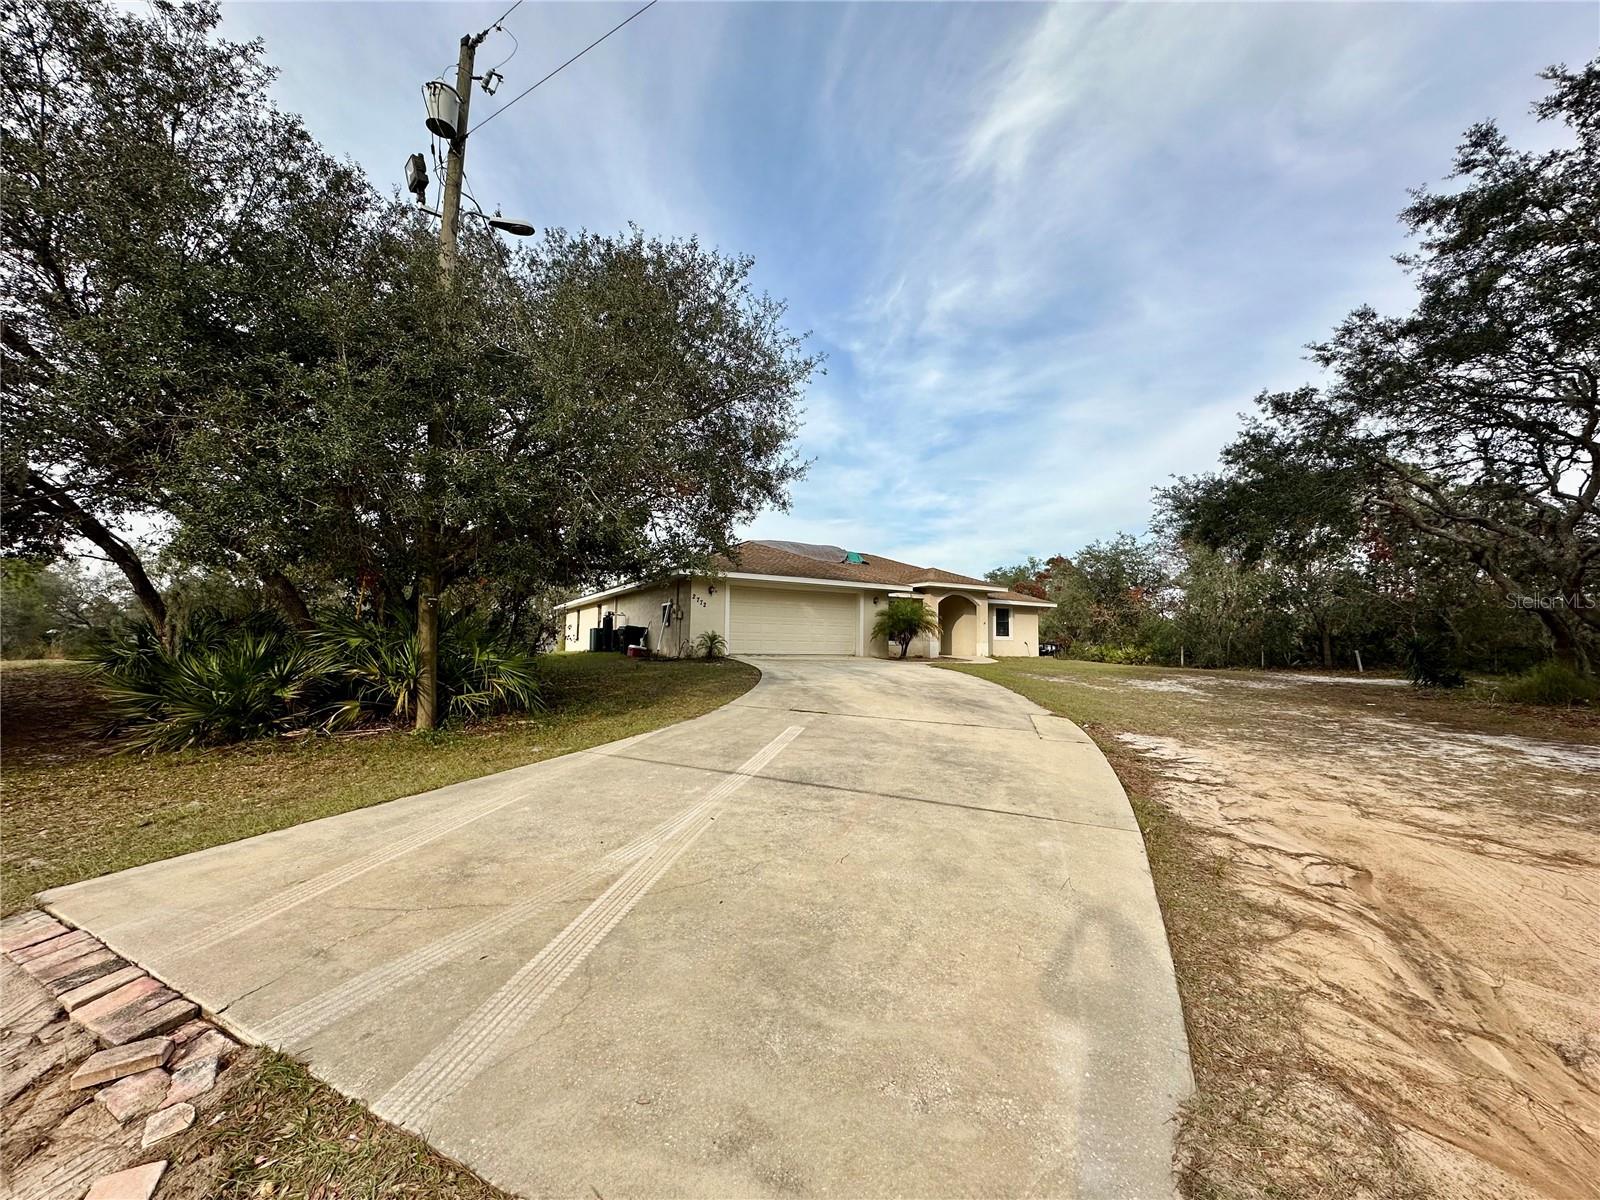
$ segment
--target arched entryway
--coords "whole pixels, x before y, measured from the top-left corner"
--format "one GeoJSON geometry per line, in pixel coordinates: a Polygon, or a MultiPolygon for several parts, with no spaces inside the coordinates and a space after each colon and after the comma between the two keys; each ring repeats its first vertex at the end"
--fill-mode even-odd
{"type": "Polygon", "coordinates": [[[958,595],[949,595],[939,602],[937,613],[941,629],[940,640],[940,655],[958,657],[973,657],[976,653],[978,618],[976,605],[971,599],[958,595]]]}

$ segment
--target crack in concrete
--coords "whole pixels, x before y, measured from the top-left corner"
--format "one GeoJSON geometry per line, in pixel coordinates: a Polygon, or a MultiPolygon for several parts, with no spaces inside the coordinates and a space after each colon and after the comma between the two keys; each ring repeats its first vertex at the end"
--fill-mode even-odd
{"type": "Polygon", "coordinates": [[[778,712],[794,712],[815,715],[824,715],[844,719],[932,725],[1018,733],[1035,734],[1034,726],[1000,725],[978,722],[890,716],[841,712],[831,710],[784,706],[762,705],[735,702],[731,707],[778,712]]]}
{"type": "MultiPolygon", "coordinates": [[[[897,793],[878,792],[837,784],[831,784],[767,774],[754,778],[761,784],[782,784],[809,789],[838,792],[878,799],[915,803],[966,810],[991,815],[1007,816],[1052,823],[1108,830],[1140,836],[1135,828],[998,807],[972,804],[897,793]]],[[[660,763],[656,760],[618,754],[614,758],[650,764],[675,766],[684,764],[660,763]]],[[[736,775],[739,771],[723,768],[697,767],[693,769],[715,774],[736,775]]]]}
{"type": "Polygon", "coordinates": [[[541,1043],[564,1028],[569,1018],[586,1003],[594,989],[592,966],[585,964],[582,972],[583,988],[573,1004],[560,1013],[552,1024],[525,1044],[510,1050],[505,1054],[491,1061],[485,1069],[491,1070],[510,1063],[534,1049],[541,1043]]]}
{"type": "Polygon", "coordinates": [[[290,967],[281,971],[262,983],[235,996],[214,1011],[214,1016],[219,1017],[240,1002],[248,997],[269,987],[287,977],[298,968],[290,967]]]}
{"type": "MultiPolygon", "coordinates": [[[[776,860],[776,856],[768,856],[748,862],[736,870],[725,870],[677,884],[652,889],[652,898],[678,891],[702,886],[715,881],[735,878],[751,874],[764,865],[776,860]]],[[[650,901],[642,901],[640,907],[645,907],[650,901]]]]}

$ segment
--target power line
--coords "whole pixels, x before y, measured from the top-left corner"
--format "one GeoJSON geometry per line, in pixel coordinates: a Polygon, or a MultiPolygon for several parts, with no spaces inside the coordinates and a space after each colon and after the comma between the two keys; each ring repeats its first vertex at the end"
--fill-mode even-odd
{"type": "Polygon", "coordinates": [[[550,72],[527,89],[503,105],[474,127],[472,132],[476,133],[492,120],[594,48],[656,4],[659,0],[650,0],[635,12],[550,72]]]}
{"type": "Polygon", "coordinates": [[[481,215],[484,212],[482,204],[477,198],[471,187],[470,180],[463,166],[463,193],[470,199],[481,215]]]}
{"type": "Polygon", "coordinates": [[[520,7],[524,0],[517,0],[510,8],[486,28],[480,36],[481,38],[497,27],[519,7],[520,7]]]}
{"type": "Polygon", "coordinates": [[[488,74],[493,74],[498,71],[515,57],[520,48],[520,42],[510,30],[497,26],[501,32],[513,40],[513,48],[511,53],[491,68],[488,74]]]}
{"type": "MultiPolygon", "coordinates": [[[[512,39],[514,48],[511,54],[490,70],[496,70],[514,57],[520,45],[514,34],[503,28],[503,21],[519,8],[525,0],[516,0],[512,7],[482,31],[475,39],[481,43],[492,32],[498,29],[512,39]]],[[[452,59],[434,78],[449,82],[449,76],[457,69],[457,62],[452,59]]]]}

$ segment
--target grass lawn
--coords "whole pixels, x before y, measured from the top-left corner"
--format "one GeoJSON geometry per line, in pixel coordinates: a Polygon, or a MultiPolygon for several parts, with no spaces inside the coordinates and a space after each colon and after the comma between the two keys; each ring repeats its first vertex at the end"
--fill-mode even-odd
{"type": "MultiPolygon", "coordinates": [[[[1170,681],[1184,676],[1237,679],[1247,684],[1262,680],[1294,680],[1296,672],[1202,671],[1153,666],[1127,666],[1052,658],[1007,658],[991,664],[966,664],[946,666],[999,683],[1093,731],[1177,735],[1193,722],[1195,711],[1183,692],[1113,686],[1123,680],[1170,681]]],[[[1395,676],[1338,672],[1344,682],[1307,684],[1307,696],[1353,709],[1381,704],[1385,714],[1465,730],[1532,737],[1554,736],[1582,743],[1600,743],[1600,711],[1590,708],[1565,708],[1512,704],[1499,701],[1490,682],[1480,681],[1460,690],[1429,690],[1395,685],[1395,676]]],[[[1335,678],[1335,672],[1306,672],[1312,679],[1335,678]]]]}
{"type": "Polygon", "coordinates": [[[550,710],[422,736],[396,730],[147,755],[124,754],[94,733],[97,703],[91,680],[71,663],[4,664],[0,671],[0,786],[4,835],[0,907],[7,913],[25,906],[37,891],[305,822],[608,742],[705,713],[749,690],[759,673],[741,662],[648,661],[609,655],[550,655],[541,661],[550,686],[550,710]]]}

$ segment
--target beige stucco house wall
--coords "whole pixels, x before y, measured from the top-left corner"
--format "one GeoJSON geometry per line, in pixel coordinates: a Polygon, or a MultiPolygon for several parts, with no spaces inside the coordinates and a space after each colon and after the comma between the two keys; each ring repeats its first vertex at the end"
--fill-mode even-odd
{"type": "Polygon", "coordinates": [[[924,602],[941,626],[940,635],[927,638],[919,653],[928,657],[1034,656],[1038,655],[1040,615],[1054,606],[1030,598],[995,594],[999,589],[981,592],[968,588],[924,592],[924,602]]]}
{"type": "Polygon", "coordinates": [[[1045,609],[1012,605],[991,605],[989,615],[990,629],[989,654],[995,657],[1018,656],[1036,656],[1039,651],[1039,623],[1041,614],[1045,609]],[[1001,623],[997,608],[1008,609],[1008,634],[1003,636],[996,631],[1001,623]]]}
{"type": "Polygon", "coordinates": [[[695,639],[708,630],[724,634],[725,598],[712,580],[686,577],[666,583],[617,591],[595,600],[582,599],[564,611],[562,651],[587,651],[590,631],[600,627],[606,614],[611,614],[616,625],[643,625],[649,630],[647,644],[653,652],[675,657],[692,653],[695,639]],[[664,605],[672,605],[670,612],[663,612],[664,605]]]}
{"type": "Polygon", "coordinates": [[[897,657],[899,649],[869,635],[879,607],[892,598],[915,596],[942,626],[939,634],[916,639],[909,655],[920,658],[1037,655],[1039,616],[1053,606],[985,581],[868,555],[855,555],[845,562],[826,557],[839,548],[756,542],[741,546],[738,560],[727,560],[716,575],[681,575],[662,582],[623,585],[573,600],[565,606],[562,649],[575,652],[588,649],[589,635],[610,613],[615,623],[646,627],[651,651],[673,657],[694,653],[695,641],[708,630],[720,634],[732,654],[814,654],[897,657]],[[795,554],[784,548],[800,546],[808,553],[795,554]]]}

